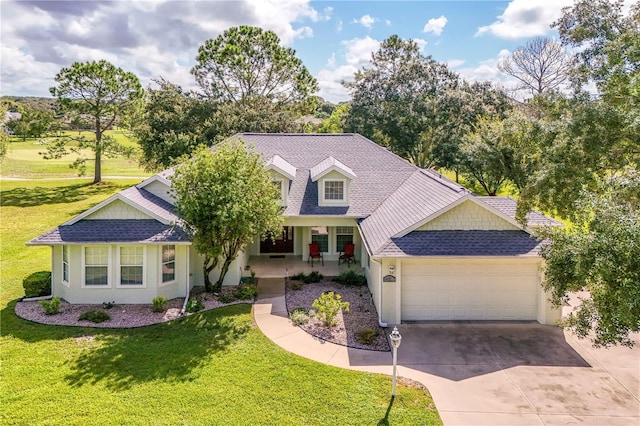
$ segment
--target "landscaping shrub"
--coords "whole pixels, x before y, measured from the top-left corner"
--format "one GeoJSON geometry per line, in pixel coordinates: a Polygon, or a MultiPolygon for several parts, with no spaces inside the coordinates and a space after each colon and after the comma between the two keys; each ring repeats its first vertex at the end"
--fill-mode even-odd
{"type": "Polygon", "coordinates": [[[246,285],[241,285],[233,292],[233,296],[238,299],[243,300],[253,300],[257,295],[257,286],[248,284],[246,285]]]}
{"type": "Polygon", "coordinates": [[[379,333],[377,329],[369,328],[364,328],[357,333],[356,338],[359,343],[365,345],[371,345],[377,337],[379,333]]]}
{"type": "Polygon", "coordinates": [[[323,276],[320,272],[316,271],[313,271],[307,275],[302,279],[305,284],[316,283],[320,282],[324,277],[323,276]]]}
{"type": "Polygon", "coordinates": [[[61,300],[58,296],[54,296],[50,301],[46,300],[40,300],[39,303],[42,307],[43,308],[46,315],[51,315],[58,314],[59,312],[59,308],[61,300]]]}
{"type": "Polygon", "coordinates": [[[153,312],[162,312],[166,309],[167,301],[166,297],[160,296],[156,297],[152,299],[153,308],[153,312]]]}
{"type": "Polygon", "coordinates": [[[255,284],[256,282],[255,273],[256,272],[252,271],[250,276],[247,276],[241,277],[240,282],[242,284],[255,284]]]}
{"type": "Polygon", "coordinates": [[[299,326],[308,323],[309,319],[309,314],[307,310],[304,308],[300,307],[295,309],[289,314],[289,317],[292,322],[294,326],[299,326]]]}
{"type": "Polygon", "coordinates": [[[82,321],[84,320],[89,321],[95,323],[99,323],[110,320],[110,316],[106,312],[98,310],[90,310],[85,312],[84,312],[79,316],[78,321],[82,321]]]}
{"type": "Polygon", "coordinates": [[[108,310],[113,308],[115,305],[115,301],[110,301],[112,302],[103,302],[102,305],[103,309],[104,309],[108,310]]]}
{"type": "Polygon", "coordinates": [[[348,286],[365,286],[367,283],[366,277],[362,274],[356,273],[358,272],[351,270],[347,270],[349,271],[344,271],[340,273],[339,277],[336,278],[335,281],[341,284],[348,286]]]}
{"type": "Polygon", "coordinates": [[[302,283],[298,281],[294,281],[291,286],[293,290],[300,290],[302,287],[302,283]]]}
{"type": "Polygon", "coordinates": [[[340,294],[336,294],[332,291],[321,294],[323,295],[314,300],[312,305],[316,310],[315,315],[322,323],[325,327],[332,327],[337,323],[336,316],[342,310],[345,312],[349,312],[349,302],[342,302],[342,297],[340,294]]]}
{"type": "Polygon", "coordinates": [[[197,299],[192,299],[187,302],[186,309],[186,311],[190,313],[194,313],[199,311],[203,309],[205,307],[203,302],[197,299]]]}
{"type": "Polygon", "coordinates": [[[305,273],[301,272],[292,276],[291,277],[292,280],[301,281],[303,281],[306,276],[305,273]]]}
{"type": "Polygon", "coordinates": [[[25,297],[29,298],[34,297],[46,296],[51,294],[51,272],[47,271],[40,271],[31,274],[23,279],[23,286],[25,293],[25,297]]]}
{"type": "Polygon", "coordinates": [[[225,294],[218,296],[218,300],[223,303],[229,303],[233,301],[234,299],[234,297],[230,295],[226,294],[225,294]]]}

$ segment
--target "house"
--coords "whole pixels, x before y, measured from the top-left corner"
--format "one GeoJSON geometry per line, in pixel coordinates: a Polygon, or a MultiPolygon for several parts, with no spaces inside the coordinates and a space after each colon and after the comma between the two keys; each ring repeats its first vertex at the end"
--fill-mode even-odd
{"type": "MultiPolygon", "coordinates": [[[[244,134],[234,135],[230,140],[245,140],[261,153],[274,183],[281,188],[284,220],[283,232],[274,241],[257,239],[232,263],[224,285],[237,284],[249,257],[287,254],[307,259],[311,242],[319,244],[325,261],[337,260],[344,243],[354,243],[356,258],[365,273],[381,323],[428,320],[535,320],[548,324],[559,318],[559,311],[550,304],[541,286],[540,242],[533,237],[537,226],[560,224],[537,212],[530,212],[527,228],[515,221],[516,202],[509,197],[480,197],[431,170],[420,169],[375,143],[357,134],[244,134]]],[[[172,170],[167,170],[113,196],[69,221],[29,242],[33,245],[52,246],[53,293],[72,303],[99,303],[110,299],[120,303],[149,303],[154,296],[182,297],[194,285],[203,283],[202,261],[189,242],[174,211],[170,185],[172,170]]]]}

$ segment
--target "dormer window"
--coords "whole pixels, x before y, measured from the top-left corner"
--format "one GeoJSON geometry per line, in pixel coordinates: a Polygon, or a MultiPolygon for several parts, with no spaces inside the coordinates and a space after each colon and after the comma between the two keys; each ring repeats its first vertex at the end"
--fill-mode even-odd
{"type": "Polygon", "coordinates": [[[281,195],[280,200],[282,206],[287,206],[288,193],[290,184],[295,178],[297,169],[281,157],[277,155],[275,155],[269,159],[265,165],[267,169],[271,174],[273,183],[279,190],[281,195]]]}
{"type": "Polygon", "coordinates": [[[325,201],[345,201],[345,180],[325,179],[324,182],[324,197],[325,201]]]}
{"type": "Polygon", "coordinates": [[[332,157],[329,157],[310,169],[310,174],[312,181],[318,183],[318,206],[349,206],[349,186],[351,181],[356,178],[355,173],[346,165],[332,157]]]}

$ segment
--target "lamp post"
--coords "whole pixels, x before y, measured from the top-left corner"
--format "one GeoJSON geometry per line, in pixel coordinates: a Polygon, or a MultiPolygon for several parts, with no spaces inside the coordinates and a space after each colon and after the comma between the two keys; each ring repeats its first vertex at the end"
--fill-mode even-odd
{"type": "Polygon", "coordinates": [[[392,393],[392,397],[395,397],[396,393],[397,366],[397,350],[401,343],[402,337],[396,327],[394,326],[393,332],[389,335],[393,349],[393,376],[392,393]]]}

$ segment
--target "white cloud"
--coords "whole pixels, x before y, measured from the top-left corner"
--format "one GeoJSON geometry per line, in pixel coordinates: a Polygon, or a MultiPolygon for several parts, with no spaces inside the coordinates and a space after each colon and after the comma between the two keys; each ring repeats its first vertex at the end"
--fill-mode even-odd
{"type": "Polygon", "coordinates": [[[502,14],[497,17],[497,21],[489,25],[480,27],[475,36],[483,35],[488,33],[500,38],[509,39],[514,39],[545,35],[551,30],[550,25],[562,16],[562,8],[573,4],[573,0],[557,0],[552,2],[548,0],[512,0],[502,14]]]}
{"type": "Polygon", "coordinates": [[[342,20],[338,18],[336,24],[336,32],[341,32],[343,29],[343,22],[342,20]]]}
{"type": "Polygon", "coordinates": [[[392,23],[391,20],[387,19],[385,21],[385,25],[387,26],[391,26],[392,23]]]}
{"type": "Polygon", "coordinates": [[[357,38],[342,42],[343,46],[345,46],[345,57],[348,64],[358,67],[369,63],[373,52],[377,51],[380,45],[380,41],[374,39],[369,36],[367,36],[361,39],[357,38]]]}
{"type": "Polygon", "coordinates": [[[466,61],[461,59],[449,59],[451,60],[447,60],[446,63],[448,66],[448,67],[452,69],[462,66],[466,61]]]}
{"type": "Polygon", "coordinates": [[[424,52],[425,48],[428,43],[426,40],[417,38],[413,38],[415,39],[411,39],[417,44],[418,47],[421,52],[424,52]]]}
{"type": "Polygon", "coordinates": [[[367,14],[360,17],[362,18],[357,19],[353,19],[352,23],[357,23],[362,25],[365,27],[370,29],[375,23],[379,21],[379,19],[375,17],[373,17],[368,14],[367,14]]]}
{"type": "Polygon", "coordinates": [[[0,92],[5,95],[47,96],[49,87],[54,85],[54,75],[63,67],[77,61],[104,59],[137,75],[145,87],[152,79],[161,76],[186,88],[194,88],[195,82],[189,71],[194,64],[198,47],[208,39],[214,38],[230,27],[241,25],[251,25],[274,31],[285,45],[290,45],[297,39],[314,37],[312,23],[330,21],[333,11],[331,7],[316,10],[308,0],[235,0],[230,8],[229,2],[169,1],[140,0],[123,2],[37,2],[3,1],[0,34],[2,45],[0,52],[0,92]]]}
{"type": "Polygon", "coordinates": [[[430,32],[437,36],[440,36],[442,32],[448,21],[446,17],[443,15],[438,18],[430,18],[423,28],[423,32],[428,33],[430,32]]]}
{"type": "MultiPolygon", "coordinates": [[[[504,74],[499,70],[497,65],[502,59],[511,53],[507,50],[502,48],[495,57],[482,61],[475,67],[467,67],[455,69],[464,78],[469,81],[480,81],[478,82],[490,81],[506,90],[514,95],[518,86],[518,81],[512,77],[504,74]]],[[[447,61],[451,68],[462,65],[463,61],[459,61],[457,65],[451,65],[457,60],[447,61]]]]}
{"type": "Polygon", "coordinates": [[[365,37],[342,41],[344,49],[344,60],[347,64],[335,67],[337,57],[333,53],[326,65],[317,75],[318,84],[320,89],[318,95],[325,99],[335,103],[345,101],[349,99],[349,92],[342,84],[343,81],[353,81],[356,72],[369,64],[373,53],[379,49],[381,42],[368,36],[365,37]]]}

